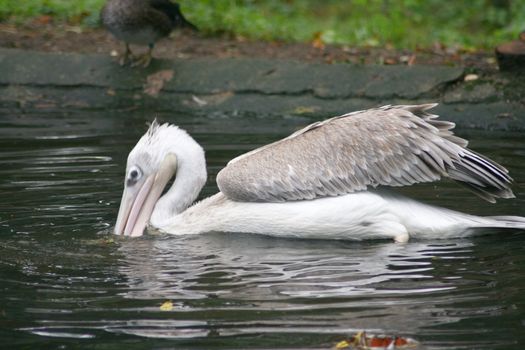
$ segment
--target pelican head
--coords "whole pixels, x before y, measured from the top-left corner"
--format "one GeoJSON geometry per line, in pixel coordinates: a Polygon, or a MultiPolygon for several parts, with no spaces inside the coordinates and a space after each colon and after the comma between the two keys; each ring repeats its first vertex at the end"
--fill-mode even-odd
{"type": "Polygon", "coordinates": [[[141,138],[129,154],[127,162],[123,194],[114,231],[115,234],[135,237],[142,235],[149,221],[161,222],[187,208],[195,199],[206,181],[206,168],[203,149],[185,131],[173,125],[160,124],[155,119],[148,130],[141,138]],[[162,195],[164,189],[173,177],[176,177],[169,191],[162,195]]]}

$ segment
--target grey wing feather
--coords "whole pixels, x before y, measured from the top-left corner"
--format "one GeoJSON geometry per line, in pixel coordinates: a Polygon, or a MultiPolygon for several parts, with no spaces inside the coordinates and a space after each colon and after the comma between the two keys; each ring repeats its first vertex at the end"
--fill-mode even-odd
{"type": "Polygon", "coordinates": [[[233,159],[217,176],[218,187],[230,200],[254,202],[276,202],[302,200],[342,195],[381,185],[390,186],[407,186],[415,183],[436,181],[443,177],[448,177],[462,184],[482,198],[492,202],[497,198],[512,198],[513,194],[509,187],[512,181],[506,169],[489,159],[466,148],[468,142],[452,134],[455,123],[440,120],[434,115],[426,112],[436,104],[408,106],[389,106],[351,113],[312,124],[284,139],[262,147],[233,159]]]}

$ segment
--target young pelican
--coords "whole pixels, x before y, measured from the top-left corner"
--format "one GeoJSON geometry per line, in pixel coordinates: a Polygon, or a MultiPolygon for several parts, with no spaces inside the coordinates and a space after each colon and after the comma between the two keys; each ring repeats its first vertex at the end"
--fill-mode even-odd
{"type": "Polygon", "coordinates": [[[343,239],[361,240],[365,239],[392,238],[398,242],[406,242],[410,237],[431,238],[463,237],[483,228],[512,228],[525,229],[525,217],[479,217],[423,204],[409,199],[381,192],[378,186],[405,186],[421,182],[428,182],[447,177],[460,183],[485,200],[494,203],[496,198],[514,198],[510,187],[512,181],[506,169],[489,159],[466,148],[468,142],[452,134],[454,123],[440,120],[428,112],[435,104],[422,105],[389,106],[351,113],[314,123],[281,140],[254,150],[232,160],[219,173],[216,179],[220,192],[202,201],[192,205],[205,183],[207,175],[203,149],[183,130],[173,125],[153,123],[128,156],[123,195],[114,233],[127,236],[141,236],[148,223],[158,230],[173,234],[195,234],[207,232],[245,232],[287,237],[343,239]],[[161,195],[169,180],[174,177],[173,185],[165,194],[161,195]]]}

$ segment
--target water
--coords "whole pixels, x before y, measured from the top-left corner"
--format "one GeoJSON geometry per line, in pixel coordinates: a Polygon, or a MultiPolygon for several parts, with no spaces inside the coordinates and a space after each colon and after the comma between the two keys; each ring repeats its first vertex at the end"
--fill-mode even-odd
{"type": "MultiPolygon", "coordinates": [[[[150,235],[137,239],[119,239],[110,234],[120,200],[126,155],[144,130],[151,113],[141,111],[99,112],[24,112],[3,110],[0,134],[0,339],[6,348],[58,348],[137,349],[170,348],[204,349],[249,348],[328,348],[360,330],[413,337],[430,349],[521,349],[525,341],[525,234],[502,231],[495,235],[458,240],[412,241],[404,246],[387,241],[365,242],[342,242],[291,240],[240,234],[213,234],[190,237],[150,235]],[[160,311],[160,305],[169,299],[173,304],[172,311],[160,311]]],[[[311,121],[305,118],[247,116],[158,114],[159,119],[174,121],[187,130],[206,148],[210,177],[203,196],[216,192],[213,180],[218,170],[232,157],[286,135],[311,121]]],[[[404,191],[428,202],[475,213],[524,215],[525,141],[524,134],[462,130],[460,134],[471,139],[473,148],[508,166],[517,183],[514,190],[518,198],[492,205],[483,202],[451,183],[416,186],[404,191]]]]}

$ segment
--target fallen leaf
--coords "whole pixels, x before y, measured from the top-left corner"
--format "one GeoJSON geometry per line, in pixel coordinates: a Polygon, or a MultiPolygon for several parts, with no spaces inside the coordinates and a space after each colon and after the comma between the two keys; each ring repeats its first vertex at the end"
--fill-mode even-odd
{"type": "Polygon", "coordinates": [[[395,59],[393,58],[387,58],[384,60],[384,64],[389,65],[393,65],[397,63],[395,59]]]}
{"type": "Polygon", "coordinates": [[[85,11],[84,11],[79,14],[75,15],[69,17],[68,21],[69,23],[77,25],[82,24],[85,18],[89,16],[89,12],[85,11]]]}
{"type": "Polygon", "coordinates": [[[376,335],[368,334],[364,331],[360,331],[350,338],[351,339],[341,341],[335,345],[335,349],[345,349],[347,348],[355,350],[375,350],[406,349],[415,349],[419,344],[417,341],[411,338],[397,337],[382,335],[376,335]]]}
{"type": "Polygon", "coordinates": [[[416,59],[416,55],[411,55],[408,61],[407,60],[407,65],[410,66],[411,66],[415,63],[416,59]]]}
{"type": "Polygon", "coordinates": [[[368,338],[367,344],[368,342],[368,346],[373,347],[388,347],[392,342],[392,338],[386,337],[384,338],[374,337],[369,339],[368,338]]]}
{"type": "Polygon", "coordinates": [[[408,340],[404,338],[400,337],[396,337],[394,343],[395,346],[397,347],[404,346],[408,344],[408,340]]]}
{"type": "Polygon", "coordinates": [[[230,91],[225,91],[227,92],[222,92],[210,95],[200,96],[192,95],[190,102],[189,100],[184,102],[187,105],[192,105],[197,104],[197,106],[202,107],[208,105],[208,106],[213,105],[218,105],[223,103],[231,98],[235,94],[230,91]]]}
{"type": "Polygon", "coordinates": [[[173,303],[171,301],[167,301],[165,302],[160,306],[160,310],[163,311],[171,311],[173,308],[173,303]]]}
{"type": "Polygon", "coordinates": [[[342,340],[344,341],[341,341],[335,345],[335,349],[344,349],[349,347],[350,346],[350,342],[349,344],[346,340],[342,340]]]}
{"type": "Polygon", "coordinates": [[[83,31],[82,27],[78,26],[68,26],[64,29],[68,32],[70,32],[78,34],[82,34],[83,32],[83,31]]]}
{"type": "Polygon", "coordinates": [[[170,81],[174,75],[174,70],[162,70],[148,76],[147,81],[144,87],[144,93],[145,93],[153,97],[157,96],[164,86],[166,82],[170,81]]]}
{"type": "Polygon", "coordinates": [[[302,114],[309,114],[314,113],[319,110],[319,107],[315,106],[299,106],[295,108],[292,113],[301,115],[302,114]]]}
{"type": "Polygon", "coordinates": [[[464,80],[465,82],[474,81],[479,79],[479,76],[476,74],[467,74],[464,78],[464,80]]]}
{"type": "Polygon", "coordinates": [[[196,103],[198,104],[196,105],[202,106],[200,107],[207,105],[208,103],[208,102],[194,95],[192,95],[192,100],[196,103]]]}
{"type": "Polygon", "coordinates": [[[246,37],[239,34],[238,33],[235,37],[236,41],[241,42],[246,42],[247,40],[247,38],[246,37]]]}
{"type": "Polygon", "coordinates": [[[32,21],[34,24],[45,25],[49,24],[53,22],[53,17],[49,15],[42,15],[33,19],[33,21],[32,21]]]}
{"type": "Polygon", "coordinates": [[[317,49],[323,50],[325,48],[325,44],[323,40],[322,39],[322,32],[315,32],[314,35],[312,42],[312,46],[317,49]]]}

